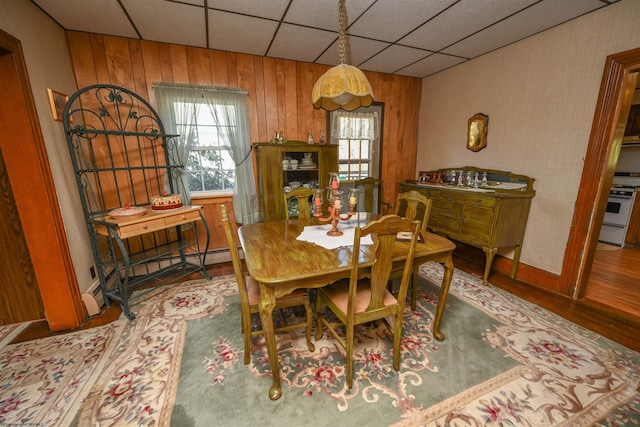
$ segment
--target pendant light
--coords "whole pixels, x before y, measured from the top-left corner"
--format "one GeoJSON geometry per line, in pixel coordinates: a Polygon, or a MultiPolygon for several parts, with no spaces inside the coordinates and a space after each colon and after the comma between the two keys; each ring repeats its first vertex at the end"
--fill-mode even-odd
{"type": "Polygon", "coordinates": [[[315,84],[312,91],[312,102],[315,108],[320,108],[329,111],[340,109],[351,111],[361,107],[370,106],[374,100],[371,86],[363,72],[355,66],[345,64],[345,41],[346,11],[345,0],[339,0],[339,43],[338,47],[340,64],[331,68],[322,75],[315,84]]]}

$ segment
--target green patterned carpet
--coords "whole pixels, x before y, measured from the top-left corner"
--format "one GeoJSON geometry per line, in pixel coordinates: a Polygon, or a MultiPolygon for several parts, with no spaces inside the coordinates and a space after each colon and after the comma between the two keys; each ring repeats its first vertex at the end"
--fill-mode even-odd
{"type": "Polygon", "coordinates": [[[39,423],[43,425],[192,426],[298,425],[437,426],[495,425],[500,426],[602,425],[609,426],[640,424],[640,396],[636,389],[640,380],[640,354],[491,286],[482,286],[481,280],[456,270],[441,327],[447,339],[437,343],[430,333],[443,268],[433,262],[422,266],[418,310],[406,312],[400,372],[391,369],[390,338],[384,327],[364,327],[358,330],[353,389],[344,387],[346,374],[342,349],[327,336],[317,342],[315,352],[308,352],[302,331],[277,335],[283,395],[277,402],[269,401],[270,373],[262,338],[254,338],[251,364],[244,365],[236,284],[233,277],[194,281],[147,291],[144,298],[134,298],[135,322],[122,319],[110,326],[17,345],[6,345],[6,339],[0,341],[0,425],[39,423]]]}

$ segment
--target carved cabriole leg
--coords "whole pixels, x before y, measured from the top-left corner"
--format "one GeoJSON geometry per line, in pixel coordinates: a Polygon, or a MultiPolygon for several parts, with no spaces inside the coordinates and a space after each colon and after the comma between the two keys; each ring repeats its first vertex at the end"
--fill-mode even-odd
{"type": "Polygon", "coordinates": [[[280,398],[282,394],[279,373],[279,364],[274,330],[272,314],[276,304],[274,289],[260,282],[261,297],[260,306],[260,317],[265,336],[269,360],[271,367],[273,383],[269,391],[269,396],[271,400],[276,400],[280,398]]]}
{"type": "Polygon", "coordinates": [[[486,260],[484,273],[483,278],[483,283],[484,285],[488,285],[488,276],[489,276],[492,265],[493,260],[497,251],[497,248],[492,248],[484,247],[482,248],[486,255],[486,260]]]}
{"type": "Polygon", "coordinates": [[[434,338],[439,341],[443,341],[445,339],[445,335],[440,330],[440,326],[443,314],[446,304],[446,300],[453,275],[454,269],[452,258],[452,252],[448,252],[443,264],[444,268],[444,272],[437,308],[436,315],[434,320],[433,333],[434,338]]]}
{"type": "Polygon", "coordinates": [[[522,246],[518,244],[515,248],[514,253],[514,257],[512,263],[511,278],[515,280],[516,276],[519,264],[519,260],[521,252],[522,246]]]}

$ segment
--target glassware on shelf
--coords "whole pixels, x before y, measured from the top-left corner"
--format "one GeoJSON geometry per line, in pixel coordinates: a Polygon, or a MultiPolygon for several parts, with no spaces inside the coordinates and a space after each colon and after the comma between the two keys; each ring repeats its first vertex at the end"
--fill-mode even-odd
{"type": "Polygon", "coordinates": [[[483,172],[482,176],[481,187],[487,187],[488,185],[487,172],[483,172]]]}

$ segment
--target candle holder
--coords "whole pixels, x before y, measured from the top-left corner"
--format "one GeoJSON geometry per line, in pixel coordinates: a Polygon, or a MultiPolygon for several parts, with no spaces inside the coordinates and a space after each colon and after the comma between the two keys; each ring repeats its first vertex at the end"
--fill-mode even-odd
{"type": "Polygon", "coordinates": [[[329,175],[329,188],[332,190],[338,190],[340,185],[339,177],[339,173],[337,172],[330,172],[329,175]]]}
{"type": "Polygon", "coordinates": [[[354,214],[356,213],[357,207],[357,201],[359,189],[354,187],[349,189],[349,213],[353,215],[354,214]]]}
{"type": "Polygon", "coordinates": [[[314,189],[314,194],[313,198],[314,210],[313,216],[316,217],[321,217],[322,215],[323,189],[319,188],[315,188],[317,189],[314,189]]]}
{"type": "Polygon", "coordinates": [[[339,180],[338,173],[330,172],[329,186],[327,195],[328,205],[328,216],[319,218],[320,221],[325,222],[331,222],[333,228],[327,232],[327,235],[332,236],[339,236],[344,235],[342,231],[338,230],[337,225],[340,220],[347,220],[351,218],[352,214],[351,211],[344,216],[341,216],[340,212],[343,204],[342,201],[342,196],[344,192],[339,190],[339,180]]]}

